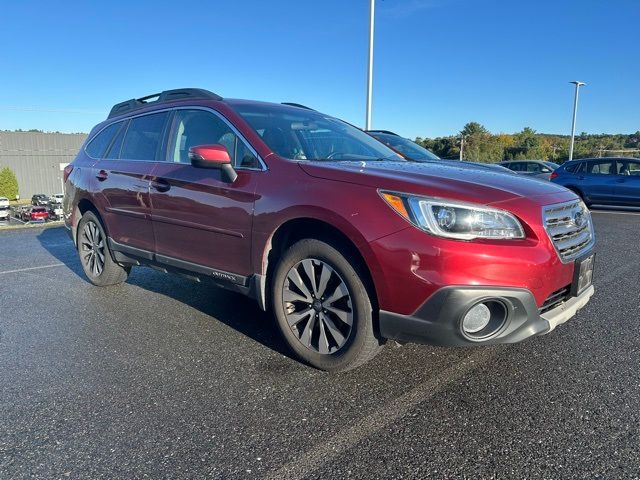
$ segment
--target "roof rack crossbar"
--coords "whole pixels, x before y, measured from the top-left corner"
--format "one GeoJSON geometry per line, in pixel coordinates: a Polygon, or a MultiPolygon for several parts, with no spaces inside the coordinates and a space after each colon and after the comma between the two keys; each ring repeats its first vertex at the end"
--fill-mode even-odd
{"type": "Polygon", "coordinates": [[[281,102],[282,105],[284,105],[296,107],[305,109],[315,111],[315,110],[309,107],[298,103],[288,102],[281,102]]]}
{"type": "Polygon", "coordinates": [[[388,130],[370,129],[372,130],[365,130],[366,132],[371,133],[376,133],[387,134],[395,136],[400,136],[396,133],[388,130]]]}
{"type": "Polygon", "coordinates": [[[204,89],[194,88],[183,88],[179,89],[166,90],[162,92],[149,95],[135,99],[126,100],[113,106],[108,116],[110,118],[142,108],[151,104],[159,104],[182,99],[205,99],[221,101],[222,97],[214,93],[204,89]],[[156,98],[158,100],[151,100],[156,98]]]}

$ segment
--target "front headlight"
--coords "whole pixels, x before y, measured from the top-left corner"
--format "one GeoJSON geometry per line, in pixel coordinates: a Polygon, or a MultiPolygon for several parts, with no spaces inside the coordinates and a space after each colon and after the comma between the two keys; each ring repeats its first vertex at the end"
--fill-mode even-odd
{"type": "Polygon", "coordinates": [[[470,240],[479,238],[494,239],[520,239],[525,238],[524,231],[519,221],[509,212],[481,205],[444,199],[424,197],[396,192],[379,191],[380,195],[394,211],[419,228],[434,235],[449,238],[464,240],[470,240]]]}

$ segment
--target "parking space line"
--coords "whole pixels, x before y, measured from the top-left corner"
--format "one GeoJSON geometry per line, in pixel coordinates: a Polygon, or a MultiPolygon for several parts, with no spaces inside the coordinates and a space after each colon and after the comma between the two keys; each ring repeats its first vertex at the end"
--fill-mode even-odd
{"type": "Polygon", "coordinates": [[[272,480],[285,478],[289,480],[302,479],[367,438],[390,425],[407,414],[411,409],[428,400],[470,371],[475,369],[497,355],[500,349],[494,347],[488,347],[469,356],[464,360],[456,364],[378,409],[354,425],[339,432],[332,437],[324,441],[294,460],[271,472],[265,478],[272,480]]]}
{"type": "Polygon", "coordinates": [[[3,271],[0,271],[0,275],[13,273],[17,273],[30,271],[42,269],[51,268],[57,267],[66,265],[63,263],[55,263],[57,264],[53,264],[35,267],[30,267],[19,269],[3,271]]]}
{"type": "Polygon", "coordinates": [[[591,210],[592,215],[593,214],[608,214],[623,215],[636,216],[640,216],[640,212],[630,211],[619,211],[597,210],[591,210]]]}

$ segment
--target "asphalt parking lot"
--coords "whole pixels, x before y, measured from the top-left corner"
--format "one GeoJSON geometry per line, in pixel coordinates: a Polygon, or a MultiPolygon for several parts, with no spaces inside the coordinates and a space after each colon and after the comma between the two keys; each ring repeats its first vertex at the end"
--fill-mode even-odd
{"type": "Polygon", "coordinates": [[[85,281],[75,251],[63,228],[53,227],[0,232],[0,478],[364,478],[639,478],[640,470],[640,216],[636,213],[594,212],[598,244],[594,299],[574,318],[551,334],[516,345],[463,350],[411,345],[388,348],[373,361],[352,372],[331,376],[307,367],[290,358],[269,317],[244,297],[144,268],[135,269],[126,284],[99,290],[85,281]]]}

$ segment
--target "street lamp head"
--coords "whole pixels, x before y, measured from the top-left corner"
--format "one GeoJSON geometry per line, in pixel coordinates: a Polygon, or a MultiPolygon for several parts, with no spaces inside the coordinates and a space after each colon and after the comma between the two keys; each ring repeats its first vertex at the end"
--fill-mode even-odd
{"type": "Polygon", "coordinates": [[[577,86],[578,87],[587,85],[586,84],[586,83],[579,81],[570,81],[572,82],[568,82],[577,86]]]}

